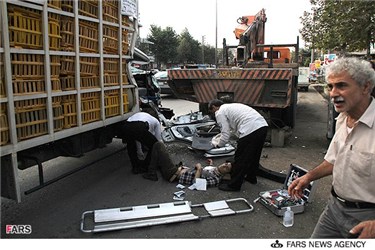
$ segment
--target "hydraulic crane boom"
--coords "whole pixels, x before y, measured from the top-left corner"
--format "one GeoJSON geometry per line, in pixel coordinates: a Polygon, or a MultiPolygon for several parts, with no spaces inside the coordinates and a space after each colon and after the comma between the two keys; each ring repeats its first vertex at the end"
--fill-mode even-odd
{"type": "Polygon", "coordinates": [[[248,60],[252,60],[256,61],[259,60],[263,60],[263,51],[264,51],[262,47],[257,47],[257,44],[264,44],[265,32],[265,23],[267,19],[265,13],[265,9],[261,9],[255,16],[243,16],[237,19],[239,25],[234,32],[237,39],[239,39],[239,45],[237,48],[237,63],[242,64],[246,64],[248,60]]]}

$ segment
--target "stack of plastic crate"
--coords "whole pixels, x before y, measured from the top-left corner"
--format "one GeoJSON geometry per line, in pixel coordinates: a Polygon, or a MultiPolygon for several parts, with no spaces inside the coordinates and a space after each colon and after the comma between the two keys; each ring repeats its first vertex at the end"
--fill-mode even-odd
{"type": "Polygon", "coordinates": [[[37,98],[34,99],[18,101],[14,101],[17,136],[18,142],[23,140],[47,134],[48,130],[47,110],[46,105],[46,98],[37,98]]]}
{"type": "MultiPolygon", "coordinates": [[[[43,50],[42,27],[42,16],[40,11],[11,5],[9,5],[8,8],[9,34],[9,38],[10,46],[16,48],[43,50]]],[[[46,89],[44,77],[44,55],[36,54],[17,54],[15,53],[11,55],[12,67],[12,74],[13,91],[14,95],[35,94],[40,93],[44,93],[46,89]]]]}
{"type": "MultiPolygon", "coordinates": [[[[0,103],[0,146],[7,144],[9,141],[9,133],[8,118],[7,114],[6,103],[0,103]]],[[[3,55],[4,54],[0,53],[0,98],[6,98],[5,82],[5,78],[4,63],[3,55]]],[[[0,49],[1,47],[2,49],[3,45],[2,37],[0,37],[0,49]]],[[[2,32],[2,25],[0,25],[0,35],[2,32]]]]}
{"type": "Polygon", "coordinates": [[[118,86],[119,84],[119,59],[115,58],[105,58],[104,61],[104,86],[118,86]]]}
{"type": "Polygon", "coordinates": [[[104,23],[103,28],[103,51],[108,54],[118,54],[118,28],[110,25],[105,25],[104,23]]]}
{"type": "Polygon", "coordinates": [[[0,146],[3,145],[7,144],[9,141],[9,132],[8,119],[7,115],[6,104],[5,103],[1,103],[0,106],[0,146]]]}
{"type": "Polygon", "coordinates": [[[100,93],[98,92],[94,92],[90,93],[85,93],[81,94],[81,108],[82,120],[82,124],[85,124],[90,123],[95,121],[99,121],[101,117],[100,112],[100,93]]]}
{"type": "Polygon", "coordinates": [[[80,0],[78,3],[79,14],[82,15],[94,18],[98,18],[98,0],[80,0]]]}
{"type": "Polygon", "coordinates": [[[48,3],[48,7],[53,8],[60,10],[61,10],[62,6],[62,1],[60,0],[48,0],[47,3],[48,3]]]}
{"type": "Polygon", "coordinates": [[[66,129],[71,128],[77,126],[77,104],[76,95],[67,95],[62,97],[63,117],[64,117],[63,122],[63,128],[66,129]]]}
{"type": "Polygon", "coordinates": [[[97,57],[80,57],[80,85],[82,89],[91,88],[95,88],[99,87],[99,58],[97,57]]]}
{"type": "Polygon", "coordinates": [[[119,90],[107,90],[109,91],[105,91],[105,116],[106,118],[118,115],[120,114],[120,104],[119,99],[120,101],[119,94],[119,90]]]}
{"type": "Polygon", "coordinates": [[[54,132],[62,130],[64,126],[64,116],[62,102],[62,97],[53,97],[52,100],[53,116],[54,132]]]}
{"type": "MultiPolygon", "coordinates": [[[[11,54],[12,87],[14,96],[29,96],[24,100],[14,101],[17,138],[20,141],[43,135],[48,133],[47,106],[47,98],[33,98],[34,94],[47,93],[47,88],[45,74],[45,59],[49,56],[50,66],[50,82],[52,91],[61,91],[60,76],[60,57],[38,53],[37,50],[43,50],[43,41],[42,12],[38,10],[25,7],[16,6],[9,4],[8,9],[9,35],[9,40],[11,48],[17,48],[28,49],[28,52],[11,54]],[[35,53],[31,52],[35,49],[35,53]]],[[[48,24],[49,50],[59,51],[61,39],[60,32],[60,15],[53,13],[48,13],[48,24]]],[[[61,98],[54,97],[52,103],[53,118],[55,131],[63,129],[63,120],[61,98]]],[[[56,1],[49,1],[49,5],[58,8],[59,3],[56,1]]]]}

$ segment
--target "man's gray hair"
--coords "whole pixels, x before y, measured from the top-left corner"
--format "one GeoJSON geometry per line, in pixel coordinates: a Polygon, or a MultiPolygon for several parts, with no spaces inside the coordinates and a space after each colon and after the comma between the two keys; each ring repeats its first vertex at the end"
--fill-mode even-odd
{"type": "Polygon", "coordinates": [[[355,81],[362,86],[369,81],[372,90],[375,85],[375,71],[372,67],[371,63],[368,61],[354,57],[343,57],[337,59],[328,66],[326,70],[326,74],[325,78],[328,83],[328,77],[332,75],[336,75],[345,72],[355,81]]]}

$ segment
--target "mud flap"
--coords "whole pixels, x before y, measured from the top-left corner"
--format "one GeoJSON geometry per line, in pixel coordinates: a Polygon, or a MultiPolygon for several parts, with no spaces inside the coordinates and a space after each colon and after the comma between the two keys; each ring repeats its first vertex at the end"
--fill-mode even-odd
{"type": "Polygon", "coordinates": [[[283,183],[284,183],[286,178],[286,174],[281,173],[271,170],[265,168],[260,164],[259,163],[259,168],[257,172],[257,176],[259,176],[276,182],[283,183]]]}

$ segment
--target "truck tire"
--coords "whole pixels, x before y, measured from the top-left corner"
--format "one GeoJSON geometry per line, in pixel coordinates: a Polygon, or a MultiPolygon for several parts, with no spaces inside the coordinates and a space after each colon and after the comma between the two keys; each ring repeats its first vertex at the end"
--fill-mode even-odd
{"type": "Polygon", "coordinates": [[[290,106],[285,109],[284,112],[283,116],[283,120],[288,127],[294,128],[294,127],[296,123],[297,102],[298,98],[298,91],[296,87],[293,89],[292,90],[292,97],[290,106]]]}
{"type": "Polygon", "coordinates": [[[284,110],[283,119],[283,120],[287,127],[288,126],[292,128],[294,128],[294,127],[296,123],[296,104],[294,101],[289,107],[284,110]]]}
{"type": "Polygon", "coordinates": [[[284,184],[286,179],[286,174],[285,174],[278,172],[265,168],[260,164],[259,163],[259,168],[256,175],[273,181],[284,184]]]}

